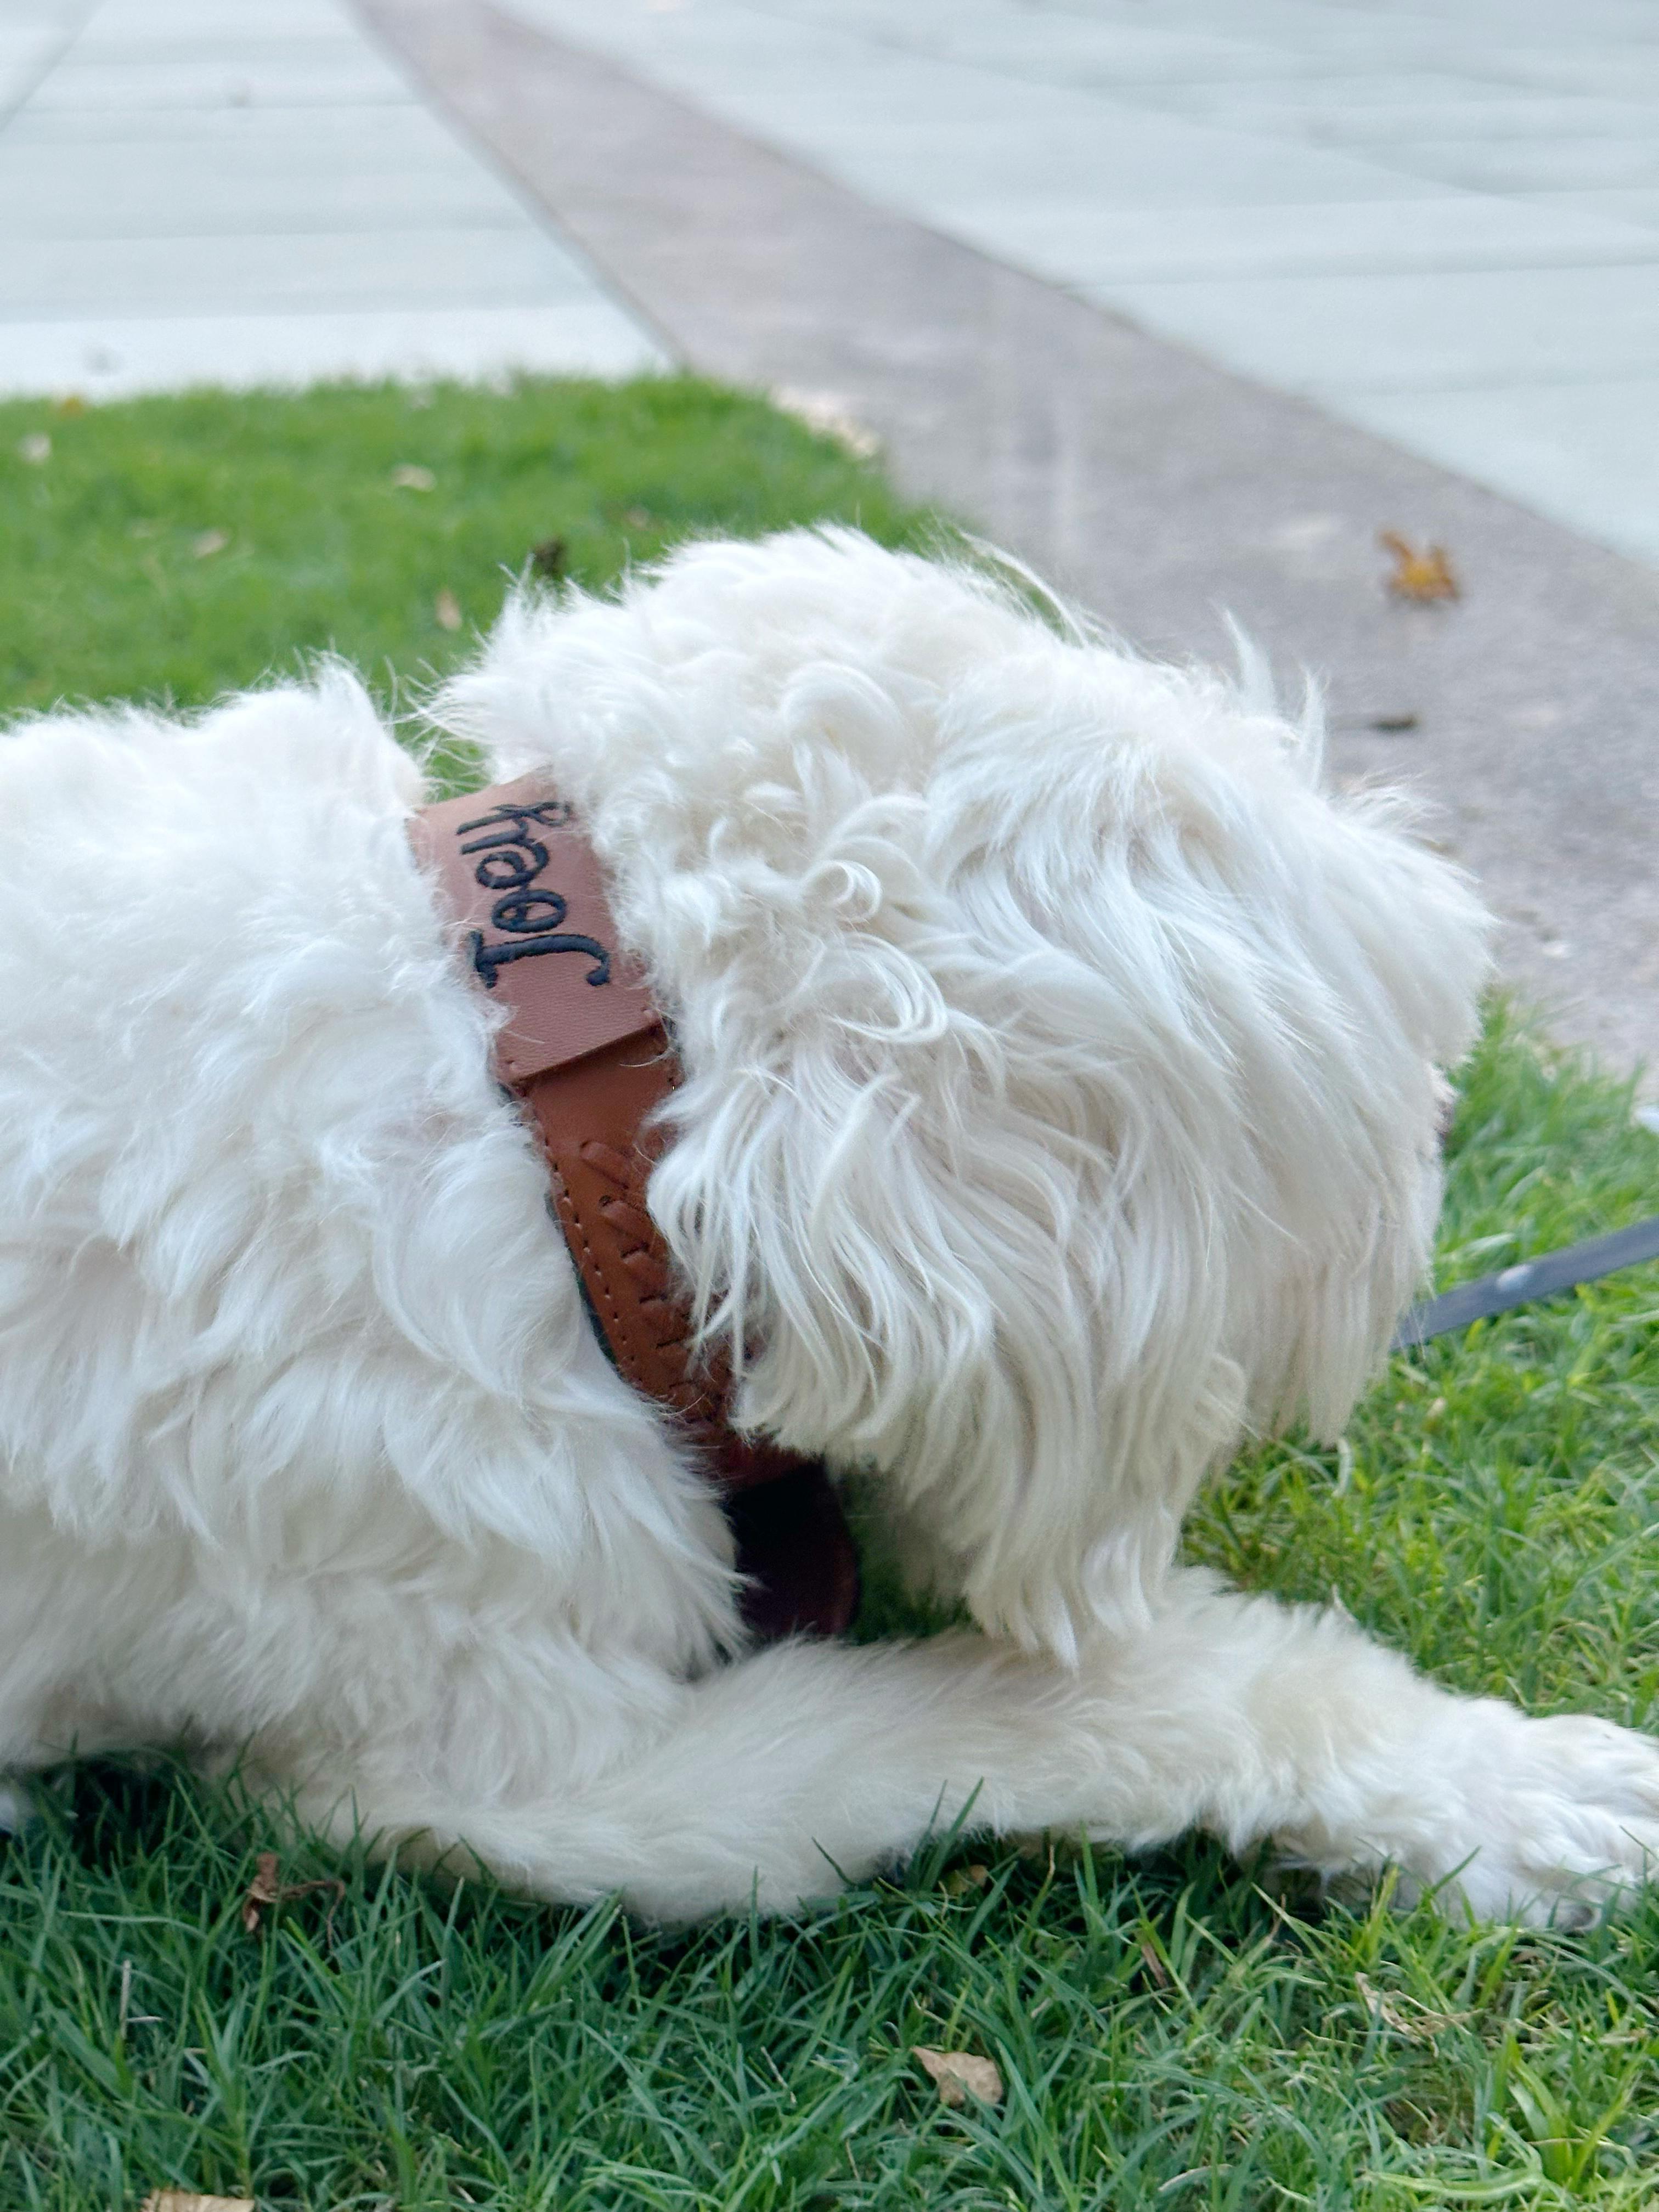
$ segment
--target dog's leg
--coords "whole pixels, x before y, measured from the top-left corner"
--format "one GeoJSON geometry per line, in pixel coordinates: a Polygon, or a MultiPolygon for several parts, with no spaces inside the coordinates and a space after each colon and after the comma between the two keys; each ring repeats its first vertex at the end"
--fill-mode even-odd
{"type": "MultiPolygon", "coordinates": [[[[1636,1878],[1659,1846],[1659,1744],[1589,1718],[1530,1721],[1504,1704],[1455,1699],[1364,1637],[1345,1617],[1243,1598],[1189,1573],[1150,1631],[1130,1643],[1096,1644],[1074,1674],[969,1634],[860,1649],[811,1642],[777,1647],[683,1687],[671,1723],[590,1782],[538,1801],[463,1806],[354,1777],[356,1818],[389,1844],[422,1831],[426,1855],[461,1844],[508,1880],[549,1898],[578,1900],[616,1890],[645,1914],[674,1920],[750,1902],[781,1910],[899,1859],[933,1829],[964,1816],[970,1831],[1079,1830],[1135,1848],[1203,1826],[1240,1848],[1269,1837],[1327,1873],[1400,1863],[1414,1887],[1452,1881],[1476,1909],[1575,1913],[1636,1878]]],[[[305,1795],[313,1818],[325,1812],[315,1783],[305,1795]]]]}

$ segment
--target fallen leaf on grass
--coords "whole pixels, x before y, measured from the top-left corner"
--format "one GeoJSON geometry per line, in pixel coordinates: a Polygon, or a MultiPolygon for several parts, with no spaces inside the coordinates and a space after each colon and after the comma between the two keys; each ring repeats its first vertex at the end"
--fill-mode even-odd
{"type": "Polygon", "coordinates": [[[277,1853],[267,1851],[257,1855],[255,1875],[244,1897],[241,1917],[245,1929],[250,1934],[258,1933],[264,1908],[276,1905],[281,1899],[280,1863],[277,1853]]]}
{"type": "Polygon", "coordinates": [[[881,441],[875,433],[856,417],[848,401],[834,392],[811,391],[792,386],[775,387],[769,395],[773,404],[818,435],[830,439],[854,459],[867,460],[875,458],[881,451],[881,441]]]}
{"type": "Polygon", "coordinates": [[[258,2212],[254,2199],[241,2197],[233,2198],[168,2189],[153,2191],[144,2201],[141,2212],[258,2212]]]}
{"type": "Polygon", "coordinates": [[[952,2108],[962,2107],[970,2095],[980,2102],[994,2105],[1002,2101],[1005,2083],[996,2065],[991,2060],[966,2052],[947,2052],[927,2047],[917,2047],[913,2054],[936,2084],[941,2102],[952,2108]]]}
{"type": "Polygon", "coordinates": [[[77,392],[69,392],[57,401],[53,410],[59,417],[74,418],[87,412],[88,404],[84,397],[77,392]]]}
{"type": "Polygon", "coordinates": [[[44,432],[29,433],[19,441],[16,449],[19,458],[28,465],[44,465],[51,457],[52,448],[51,437],[44,432]]]}
{"type": "Polygon", "coordinates": [[[199,560],[210,557],[224,550],[230,543],[228,533],[220,529],[213,529],[200,533],[192,540],[191,550],[194,557],[199,560]]]}
{"type": "Polygon", "coordinates": [[[530,567],[537,575],[550,579],[561,578],[567,572],[568,548],[563,538],[554,536],[538,543],[531,549],[530,567]]]}
{"type": "Polygon", "coordinates": [[[425,493],[435,489],[436,478],[432,471],[419,465],[402,464],[395,466],[391,472],[391,482],[395,488],[405,489],[425,493]]]}
{"type": "Polygon", "coordinates": [[[1385,582],[1390,594],[1418,604],[1459,599],[1462,592],[1444,548],[1431,544],[1420,553],[1395,532],[1385,531],[1379,533],[1379,544],[1394,556],[1395,566],[1385,582]]]}
{"type": "Polygon", "coordinates": [[[320,1888],[334,1892],[325,1923],[325,1936],[331,1945],[333,1913],[345,1896],[345,1883],[338,1878],[320,1877],[290,1885],[282,1882],[279,1856],[272,1850],[257,1854],[254,1876],[242,1898],[241,1919],[246,1931],[252,1936],[258,1933],[265,1911],[320,1888]]]}
{"type": "Polygon", "coordinates": [[[1360,1972],[1355,1975],[1356,1985],[1367,2008],[1383,2026],[1409,2040],[1431,2041],[1441,2030],[1465,2022],[1470,2016],[1468,2013],[1452,2014],[1435,2011],[1407,1996],[1395,2001],[1376,1989],[1366,1975],[1360,1972]]]}
{"type": "Polygon", "coordinates": [[[983,1888],[990,1879],[990,1869],[983,1863],[973,1863],[954,1870],[945,1876],[943,1885],[945,1895],[958,1899],[971,1891],[983,1888]]]}
{"type": "Polygon", "coordinates": [[[439,625],[446,630],[453,632],[460,629],[463,619],[462,611],[458,599],[450,589],[444,587],[437,592],[434,602],[434,616],[439,625]]]}

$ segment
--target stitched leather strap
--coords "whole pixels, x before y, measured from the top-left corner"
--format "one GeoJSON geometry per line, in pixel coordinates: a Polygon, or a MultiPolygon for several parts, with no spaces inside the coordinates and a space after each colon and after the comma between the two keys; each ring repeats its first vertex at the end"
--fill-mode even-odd
{"type": "Polygon", "coordinates": [[[620,948],[597,859],[568,807],[536,775],[417,811],[409,827],[416,857],[433,872],[462,953],[477,982],[509,1011],[495,1046],[501,1075],[531,1112],[550,1166],[551,1206],[563,1231],[602,1344],[624,1380],[678,1414],[704,1452],[723,1495],[776,1486],[767,1502],[735,1516],[743,1565],[757,1580],[750,1619],[766,1635],[805,1626],[835,1634],[849,1625],[858,1599],[857,1558],[822,1465],[738,1435],[728,1425],[731,1376],[724,1360],[694,1361],[686,1304],[675,1294],[670,1255],[646,1207],[645,1188],[660,1139],[647,1124],[679,1077],[665,1029],[638,970],[620,948]]]}
{"type": "Polygon", "coordinates": [[[806,1462],[781,1449],[738,1437],[728,1425],[732,1378],[724,1357],[693,1361],[688,1307],[673,1291],[671,1256],[646,1207],[646,1185],[659,1146],[643,1122],[672,1090],[678,1073],[660,1027],[649,1040],[650,1058],[641,1056],[641,1038],[631,1036],[568,1065],[546,1070],[523,1087],[522,1095],[535,1119],[551,1171],[552,1200],[607,1350],[624,1379],[676,1413],[713,1460],[721,1489],[729,1492],[771,1480],[806,1462]]]}
{"type": "Polygon", "coordinates": [[[700,1442],[717,1452],[722,1445],[731,1386],[726,1370],[693,1368],[686,1309],[673,1294],[670,1257],[646,1207],[645,1190],[659,1144],[647,1122],[678,1079],[664,1026],[637,972],[620,952],[597,860],[564,802],[549,799],[539,780],[532,778],[426,809],[414,818],[416,848],[434,866],[474,975],[508,1012],[495,1048],[501,1073],[532,1115],[551,1171],[552,1200],[606,1351],[626,1381],[683,1416],[700,1442]]]}

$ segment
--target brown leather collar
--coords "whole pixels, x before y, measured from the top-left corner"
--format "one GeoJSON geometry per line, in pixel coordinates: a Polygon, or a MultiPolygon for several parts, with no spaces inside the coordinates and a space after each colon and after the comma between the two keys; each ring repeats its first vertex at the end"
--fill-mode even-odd
{"type": "Polygon", "coordinates": [[[822,1464],[735,1434],[728,1422],[732,1376],[724,1360],[696,1361],[687,1305],[675,1290],[671,1257],[646,1206],[645,1188],[662,1138],[649,1119],[679,1080],[668,1031],[638,969],[621,949],[597,859],[567,802],[549,795],[547,779],[534,775],[416,812],[409,828],[416,858],[430,870],[472,977],[509,1012],[495,1042],[499,1074],[531,1115],[550,1169],[551,1198],[600,1341],[623,1378],[678,1415],[703,1453],[738,1532],[740,1562],[754,1579],[746,1613],[763,1635],[806,1628],[835,1634],[849,1624],[858,1595],[856,1557],[822,1464]]]}

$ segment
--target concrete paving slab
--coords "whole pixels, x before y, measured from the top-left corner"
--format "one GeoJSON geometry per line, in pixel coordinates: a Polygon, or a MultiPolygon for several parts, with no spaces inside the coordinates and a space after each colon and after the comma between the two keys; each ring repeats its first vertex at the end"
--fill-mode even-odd
{"type": "Polygon", "coordinates": [[[1525,362],[1528,379],[1596,385],[1609,378],[1659,372],[1659,257],[1649,251],[1644,266],[1426,270],[1170,283],[1120,282],[1095,294],[1150,328],[1273,383],[1343,408],[1352,390],[1429,391],[1506,383],[1525,362]]]}
{"type": "Polygon", "coordinates": [[[1152,651],[1226,657],[1221,608],[1232,609],[1288,673],[1306,665],[1328,678],[1335,772],[1411,781],[1438,802],[1443,838],[1478,875],[1504,919],[1501,952],[1510,974],[1552,1006],[1559,1027],[1629,1063],[1659,1045],[1659,878],[1651,865],[1659,784],[1659,576],[1293,398],[1250,383],[860,196],[605,59],[477,0],[362,0],[453,111],[651,312],[694,365],[743,383],[829,390],[884,435],[900,483],[969,516],[1152,651]],[[1455,606],[1413,609],[1388,599],[1376,532],[1389,526],[1449,545],[1466,588],[1455,606]],[[1375,725],[1414,716],[1403,734],[1375,725]]]}
{"type": "Polygon", "coordinates": [[[1319,204],[1126,208],[1103,198],[1025,196],[999,190],[935,204],[933,216],[941,228],[1057,283],[1084,289],[1159,280],[1253,280],[1267,276],[1513,268],[1615,266],[1652,262],[1658,226],[1594,209],[1535,205],[1451,192],[1404,199],[1319,204]]]}
{"type": "MultiPolygon", "coordinates": [[[[1012,12],[1003,0],[976,0],[973,6],[896,9],[889,0],[842,5],[836,0],[775,0],[768,11],[790,21],[863,36],[895,50],[945,58],[1036,82],[1065,86],[1174,88],[1193,82],[1223,86],[1297,75],[1297,58],[1260,35],[1256,11],[1234,10],[1229,27],[1195,30],[1119,11],[1111,16],[1076,15],[1033,9],[1012,12]]],[[[1322,75],[1317,62],[1305,65],[1322,75]]]]}
{"type": "Polygon", "coordinates": [[[174,40],[232,36],[302,38],[321,35],[352,37],[356,26],[334,0],[76,0],[75,13],[83,20],[83,33],[94,52],[106,42],[124,42],[144,51],[160,51],[174,40]]]}
{"type": "Polygon", "coordinates": [[[184,389],[204,382],[237,387],[300,386],[324,379],[495,381],[519,371],[623,379],[661,361],[658,350],[645,351],[635,319],[590,289],[584,295],[552,307],[436,308],[385,311],[127,318],[111,316],[0,325],[0,393],[75,392],[95,400],[184,389]]]}
{"type": "Polygon", "coordinates": [[[0,129],[0,151],[32,148],[63,150],[61,185],[69,186],[88,160],[104,149],[124,149],[135,167],[173,159],[200,163],[199,182],[215,184],[228,165],[261,159],[260,149],[270,148],[277,160],[318,158],[336,163],[358,158],[394,161],[410,169],[428,161],[470,167],[501,190],[499,178],[440,130],[423,105],[412,100],[355,108],[335,103],[308,106],[262,107],[230,101],[217,107],[113,110],[39,107],[31,100],[0,129]]]}
{"type": "Polygon", "coordinates": [[[292,383],[328,375],[497,376],[517,369],[620,376],[665,363],[656,336],[599,281],[589,264],[435,119],[407,79],[337,0],[82,0],[55,9],[0,0],[0,25],[35,39],[33,67],[9,116],[0,108],[0,392],[76,391],[94,398],[198,382],[292,383]]]}
{"type": "Polygon", "coordinates": [[[293,9],[257,15],[234,5],[215,19],[175,15],[162,4],[133,6],[131,0],[105,0],[76,39],[73,58],[77,65],[137,66],[218,56],[232,52],[292,58],[306,54],[351,58],[365,52],[362,40],[345,18],[296,1],[293,9]]]}
{"type": "Polygon", "coordinates": [[[1532,141],[1644,137],[1659,118],[1650,100],[1527,92],[1445,73],[1421,72],[1400,78],[1304,78],[1285,82],[1182,85],[1164,96],[1182,112],[1235,128],[1374,149],[1381,159],[1409,167],[1421,143],[1455,140],[1518,147],[1532,141]]]}
{"type": "MultiPolygon", "coordinates": [[[[1218,362],[1345,410],[1350,392],[1423,383],[1446,393],[1557,378],[1589,388],[1659,371],[1646,223],[1589,207],[1583,232],[1552,223],[1528,195],[1659,189],[1659,9],[1597,0],[1564,12],[1554,0],[1447,0],[1407,7],[1386,0],[1164,0],[1150,23],[1144,0],[503,0],[510,11],[892,209],[1147,322],[1218,362]],[[1415,200],[1425,208],[1419,234],[1404,210],[1415,200]]],[[[1553,412],[1550,481],[1568,486],[1574,526],[1613,546],[1645,555],[1653,531],[1626,491],[1609,496],[1608,433],[1587,407],[1553,412]]],[[[1514,441],[1473,436],[1461,465],[1486,472],[1514,454],[1517,471],[1498,486],[1524,499],[1538,479],[1514,441]]],[[[1612,473],[1627,487],[1646,480],[1646,434],[1612,473]]],[[[1424,449],[1445,459],[1444,426],[1474,418],[1449,404],[1424,449]]]]}
{"type": "Polygon", "coordinates": [[[1645,188],[1593,188],[1560,191],[1531,191],[1516,197],[1516,204],[1547,212],[1566,212],[1607,217],[1622,222],[1633,222],[1649,228],[1659,228],[1659,187],[1645,188]]]}
{"type": "MultiPolygon", "coordinates": [[[[1488,76],[1453,70],[1382,66],[1360,73],[1320,69],[1284,71],[1267,66],[1230,77],[1216,76],[1174,82],[1162,88],[1161,100],[1187,114],[1277,134],[1350,127],[1393,145],[1418,137],[1444,136],[1450,129],[1480,136],[1482,125],[1508,132],[1529,130],[1539,110],[1547,104],[1557,115],[1579,106],[1603,110],[1614,103],[1595,94],[1558,94],[1547,102],[1539,91],[1503,84],[1488,76]]],[[[1616,103],[1626,113],[1627,100],[1616,103]]]]}
{"type": "Polygon", "coordinates": [[[787,24],[758,7],[714,3],[660,18],[631,4],[614,9],[609,0],[520,0],[514,12],[562,35],[574,36],[693,97],[769,143],[783,144],[863,191],[935,219],[938,209],[983,194],[989,179],[1001,193],[1083,194],[1119,206],[1200,206],[1431,198],[1433,186],[1338,151],[1290,143],[1267,149],[1254,137],[1071,88],[1029,80],[835,32],[787,24]]]}
{"type": "Polygon", "coordinates": [[[138,106],[149,110],[234,106],[289,106],[339,104],[359,106],[379,102],[409,104],[408,87],[374,56],[361,50],[316,46],[286,57],[228,49],[215,56],[156,61],[81,62],[70,58],[53,70],[32,96],[32,103],[40,112],[60,109],[118,111],[138,106]]]}
{"type": "Polygon", "coordinates": [[[294,53],[304,49],[337,50],[349,54],[363,51],[362,39],[348,19],[315,0],[231,0],[231,6],[216,12],[171,5],[167,0],[104,0],[76,38],[75,53],[78,62],[146,63],[181,58],[234,48],[294,53]]]}
{"type": "Polygon", "coordinates": [[[21,11],[9,19],[0,19],[0,118],[26,98],[68,34],[54,12],[43,9],[21,11]]]}
{"type": "Polygon", "coordinates": [[[1659,567],[1659,374],[1587,386],[1543,383],[1480,387],[1465,392],[1346,393],[1344,411],[1419,453],[1435,454],[1480,482],[1519,487],[1531,508],[1570,527],[1583,496],[1586,471],[1600,469],[1594,496],[1633,550],[1659,567]]]}
{"type": "Polygon", "coordinates": [[[1572,136],[1508,141],[1484,138],[1431,138],[1417,141],[1411,149],[1411,166],[1418,175],[1474,191],[1520,193],[1542,189],[1638,188],[1659,184],[1659,137],[1650,129],[1625,137],[1572,136]]]}
{"type": "Polygon", "coordinates": [[[1308,145],[1285,146],[1264,161],[1261,143],[1251,135],[1048,88],[981,85],[971,75],[942,83],[937,66],[898,61],[882,71],[844,70],[840,82],[860,110],[854,125],[834,106],[794,106],[763,85],[740,102],[744,128],[768,118],[767,137],[787,131],[795,149],[855,187],[928,217],[966,198],[983,198],[988,179],[1010,197],[1036,191],[1121,208],[1349,204],[1442,197],[1429,180],[1402,175],[1341,152],[1308,145]]]}
{"type": "MultiPolygon", "coordinates": [[[[1261,34],[1316,55],[1328,65],[1388,66],[1399,62],[1467,55],[1489,60],[1492,52],[1528,48],[1546,59],[1593,38],[1609,46],[1641,43],[1652,36],[1651,13],[1640,0],[1624,7],[1575,6],[1569,15],[1554,0],[1497,0],[1490,6],[1475,0],[1448,0],[1448,4],[1402,6],[1375,3],[1331,7],[1318,0],[1304,4],[1273,4],[1273,0],[1252,0],[1249,20],[1261,34]]],[[[1211,21],[1229,12],[1230,0],[1198,0],[1180,9],[1183,19],[1211,21]]]]}
{"type": "Polygon", "coordinates": [[[1650,86],[1641,70],[1652,57],[1653,22],[1644,4],[1614,20],[1579,7],[1567,14],[1551,0],[1535,9],[1507,0],[1489,9],[1460,0],[1436,8],[1406,9],[1368,0],[1285,9],[1266,0],[1163,0],[1154,18],[1142,0],[1008,6],[1006,0],[908,0],[901,9],[890,0],[764,0],[768,12],[797,21],[833,26],[924,51],[994,54],[1000,65],[1031,75],[1046,74],[1057,58],[1070,70],[1103,59],[1114,81],[1153,83],[1209,79],[1223,88],[1254,79],[1362,80],[1437,71],[1499,83],[1626,96],[1650,86]],[[1000,40],[994,24],[1010,27],[1000,40]]]}
{"type": "Polygon", "coordinates": [[[1589,52],[1577,39],[1571,46],[1538,55],[1523,47],[1507,50],[1504,58],[1505,72],[1513,81],[1623,96],[1659,97],[1659,58],[1654,55],[1650,43],[1589,52]]]}
{"type": "Polygon", "coordinates": [[[509,228],[439,228],[227,235],[0,240],[0,337],[8,324],[70,316],[83,301],[96,299],[103,313],[118,317],[186,315],[221,317],[291,309],[544,307],[583,298],[592,288],[586,268],[544,234],[525,224],[509,228]]]}
{"type": "Polygon", "coordinates": [[[69,173],[56,149],[12,143],[0,137],[0,240],[117,241],[147,237],[168,239],[435,228],[517,227],[523,218],[495,179],[460,155],[411,167],[399,149],[352,147],[348,158],[319,165],[313,136],[290,132],[280,140],[237,143],[213,196],[200,192],[200,155],[196,147],[152,146],[145,161],[135,163],[130,142],[91,142],[69,173]]]}
{"type": "Polygon", "coordinates": [[[835,29],[901,49],[987,64],[1036,81],[1153,87],[1196,80],[1226,83],[1257,76],[1327,71],[1330,64],[1277,36],[1271,11],[1255,4],[1205,11],[1164,6],[1153,18],[1139,0],[1121,7],[1010,9],[1006,0],[935,0],[896,8],[892,0],[767,0],[767,13],[794,22],[835,29]]]}

